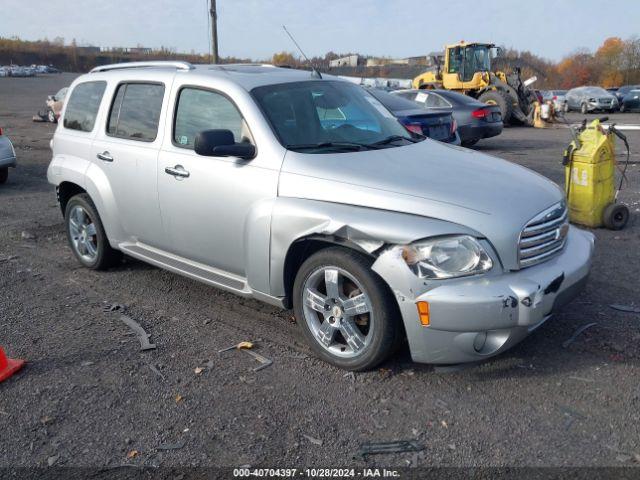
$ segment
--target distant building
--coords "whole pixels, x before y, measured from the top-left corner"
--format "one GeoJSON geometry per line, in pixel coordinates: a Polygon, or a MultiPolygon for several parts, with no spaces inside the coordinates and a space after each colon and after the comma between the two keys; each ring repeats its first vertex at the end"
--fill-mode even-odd
{"type": "Polygon", "coordinates": [[[101,49],[101,47],[95,46],[79,46],[75,49],[80,53],[88,53],[86,54],[95,53],[100,53],[101,49]]]}
{"type": "Polygon", "coordinates": [[[416,56],[410,57],[397,59],[387,58],[377,58],[373,57],[367,59],[366,64],[367,67],[376,67],[390,65],[429,65],[430,61],[427,56],[416,56]]]}
{"type": "Polygon", "coordinates": [[[329,67],[342,67],[346,66],[350,67],[354,67],[358,66],[359,62],[359,55],[351,55],[344,57],[329,61],[329,67]]]}
{"type": "Polygon", "coordinates": [[[142,54],[146,55],[152,53],[152,48],[146,47],[100,47],[99,51],[107,53],[132,54],[142,54]]]}

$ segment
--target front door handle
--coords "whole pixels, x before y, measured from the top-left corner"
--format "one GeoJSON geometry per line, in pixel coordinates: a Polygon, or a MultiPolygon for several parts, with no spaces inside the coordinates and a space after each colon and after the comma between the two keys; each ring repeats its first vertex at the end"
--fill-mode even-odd
{"type": "Polygon", "coordinates": [[[104,151],[103,153],[97,153],[97,155],[96,155],[98,159],[108,162],[113,162],[114,159],[108,151],[104,151]]]}
{"type": "Polygon", "coordinates": [[[176,165],[175,167],[166,167],[164,172],[175,177],[188,178],[190,175],[190,173],[184,169],[185,168],[180,165],[176,165]]]}

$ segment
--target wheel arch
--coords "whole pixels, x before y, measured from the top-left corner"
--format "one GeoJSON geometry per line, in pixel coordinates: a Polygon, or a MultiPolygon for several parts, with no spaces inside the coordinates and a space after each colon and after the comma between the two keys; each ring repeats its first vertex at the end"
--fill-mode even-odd
{"type": "Polygon", "coordinates": [[[70,199],[75,195],[83,193],[87,193],[86,190],[79,185],[73,182],[69,181],[63,181],[58,185],[56,189],[58,200],[61,210],[62,215],[64,217],[67,205],[70,199]]]}
{"type": "Polygon", "coordinates": [[[286,254],[283,267],[283,282],[285,294],[284,304],[288,308],[292,308],[292,297],[293,287],[297,273],[306,259],[318,252],[324,249],[332,247],[339,246],[350,249],[371,257],[376,258],[373,254],[363,249],[356,243],[347,239],[338,237],[334,235],[326,235],[314,234],[298,239],[291,244],[286,254]]]}

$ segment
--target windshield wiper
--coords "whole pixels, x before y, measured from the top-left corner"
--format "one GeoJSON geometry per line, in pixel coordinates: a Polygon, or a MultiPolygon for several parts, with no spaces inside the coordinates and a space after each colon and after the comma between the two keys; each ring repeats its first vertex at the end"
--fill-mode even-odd
{"type": "Polygon", "coordinates": [[[370,148],[370,145],[350,142],[321,142],[314,144],[292,144],[286,145],[286,149],[296,150],[300,149],[302,150],[311,149],[334,148],[338,148],[350,150],[357,151],[370,148]]]}
{"type": "Polygon", "coordinates": [[[384,139],[373,143],[368,145],[369,146],[376,146],[385,145],[401,140],[406,140],[412,143],[415,143],[421,140],[417,139],[412,138],[399,135],[392,135],[384,139]]]}

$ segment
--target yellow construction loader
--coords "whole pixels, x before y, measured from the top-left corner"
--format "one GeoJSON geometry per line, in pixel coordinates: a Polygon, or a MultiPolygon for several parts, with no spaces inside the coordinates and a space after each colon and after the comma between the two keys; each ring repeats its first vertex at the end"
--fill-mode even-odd
{"type": "Polygon", "coordinates": [[[535,81],[535,77],[523,82],[520,76],[520,69],[516,67],[512,73],[501,71],[493,72],[491,68],[492,59],[501,55],[501,49],[493,44],[485,43],[469,43],[464,41],[451,45],[445,46],[444,55],[434,57],[435,69],[425,72],[413,79],[413,88],[422,89],[433,89],[438,88],[457,91],[473,97],[484,103],[496,105],[500,108],[504,124],[517,123],[531,125],[533,116],[534,104],[537,100],[535,92],[527,86],[535,81]],[[444,68],[441,67],[444,59],[444,68]]]}

